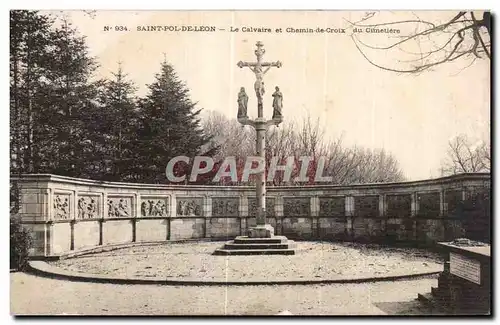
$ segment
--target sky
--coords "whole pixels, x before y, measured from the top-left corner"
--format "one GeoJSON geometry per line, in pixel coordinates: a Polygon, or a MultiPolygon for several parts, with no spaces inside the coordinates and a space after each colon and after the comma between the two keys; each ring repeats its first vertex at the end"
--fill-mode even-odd
{"type": "MultiPolygon", "coordinates": [[[[333,139],[342,136],[344,144],[373,148],[383,148],[395,156],[407,178],[413,180],[439,177],[439,169],[446,153],[448,141],[462,132],[477,140],[488,138],[490,130],[490,63],[488,59],[477,60],[467,68],[469,60],[458,60],[418,75],[396,73],[382,70],[370,64],[358,51],[347,28],[346,33],[287,33],[286,29],[324,28],[341,29],[349,26],[348,21],[360,20],[366,13],[361,11],[235,11],[97,11],[93,18],[80,11],[64,13],[86,39],[91,55],[96,57],[99,64],[98,76],[109,78],[121,62],[124,70],[137,85],[139,95],[144,95],[165,57],[189,88],[191,97],[201,108],[222,113],[235,119],[237,111],[237,94],[241,86],[245,87],[249,96],[248,110],[251,117],[256,115],[256,98],[252,90],[255,77],[248,68],[241,69],[236,66],[237,61],[255,61],[255,43],[262,40],[265,50],[264,61],[282,61],[281,69],[273,68],[265,75],[266,93],[264,100],[264,114],[270,118],[272,111],[272,91],[278,85],[283,95],[283,114],[286,120],[300,121],[307,116],[318,118],[328,137],[333,139]],[[137,31],[137,26],[174,26],[189,25],[216,26],[217,32],[167,32],[137,31]],[[271,28],[273,33],[242,32],[242,27],[271,28]],[[127,27],[127,31],[114,30],[117,26],[127,27]],[[230,32],[231,28],[239,28],[240,32],[230,32]],[[109,26],[112,31],[105,31],[104,26],[109,26]],[[274,32],[281,27],[283,32],[274,32]]],[[[388,66],[399,67],[406,53],[399,51],[372,51],[370,58],[388,66]]],[[[394,41],[398,35],[385,33],[365,34],[356,34],[364,43],[380,46],[394,41]]],[[[380,12],[373,21],[394,21],[416,16],[409,12],[380,12]]],[[[449,20],[456,12],[418,12],[419,17],[435,22],[449,20]]]]}

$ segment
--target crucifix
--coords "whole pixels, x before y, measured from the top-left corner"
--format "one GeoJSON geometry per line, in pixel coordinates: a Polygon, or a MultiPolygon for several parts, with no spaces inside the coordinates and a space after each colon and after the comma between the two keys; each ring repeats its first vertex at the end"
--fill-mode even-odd
{"type": "MultiPolygon", "coordinates": [[[[272,62],[263,62],[262,59],[265,52],[262,42],[258,41],[256,44],[257,48],[254,52],[257,58],[257,62],[246,62],[238,61],[237,66],[241,68],[248,67],[255,75],[256,79],[254,86],[258,102],[257,108],[259,113],[255,120],[250,120],[247,115],[247,106],[248,98],[243,87],[241,87],[238,97],[238,120],[243,126],[248,125],[252,126],[256,131],[256,155],[261,157],[261,161],[265,163],[265,143],[266,131],[270,126],[274,125],[278,126],[282,121],[281,108],[282,96],[277,86],[276,91],[272,96],[276,98],[273,102],[274,111],[272,120],[266,120],[263,115],[263,96],[265,92],[263,78],[266,73],[273,67],[281,68],[282,64],[280,61],[272,62]]],[[[256,186],[257,216],[257,227],[250,228],[248,236],[252,238],[268,238],[274,236],[274,230],[272,226],[266,223],[266,192],[265,167],[258,175],[258,180],[256,186]]]]}
{"type": "Polygon", "coordinates": [[[265,53],[265,50],[261,41],[256,42],[257,49],[255,50],[255,54],[257,58],[257,62],[246,62],[238,61],[237,66],[241,68],[247,67],[255,74],[256,78],[254,85],[254,87],[258,101],[258,117],[261,118],[263,117],[263,103],[262,99],[265,92],[263,79],[264,75],[268,72],[271,67],[275,67],[279,68],[283,65],[280,61],[272,62],[262,62],[262,58],[265,53]],[[263,70],[264,66],[267,69],[263,70]]]}

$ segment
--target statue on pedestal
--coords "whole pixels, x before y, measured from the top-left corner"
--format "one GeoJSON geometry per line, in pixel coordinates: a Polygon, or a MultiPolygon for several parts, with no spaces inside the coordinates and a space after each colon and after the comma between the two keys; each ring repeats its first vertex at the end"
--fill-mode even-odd
{"type": "Polygon", "coordinates": [[[272,117],[273,119],[282,117],[282,112],[283,96],[281,92],[280,91],[278,86],[276,86],[275,89],[275,91],[272,96],[273,96],[273,115],[272,117]]]}
{"type": "Polygon", "coordinates": [[[238,101],[237,99],[238,105],[238,113],[237,117],[240,118],[247,118],[247,111],[248,97],[245,91],[245,87],[241,87],[240,91],[238,94],[238,101]]]}

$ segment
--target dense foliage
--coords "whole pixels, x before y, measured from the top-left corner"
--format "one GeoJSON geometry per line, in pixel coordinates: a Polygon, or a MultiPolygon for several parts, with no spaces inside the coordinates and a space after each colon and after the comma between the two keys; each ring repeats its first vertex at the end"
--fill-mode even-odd
{"type": "Polygon", "coordinates": [[[33,240],[29,231],[22,226],[20,219],[16,214],[10,217],[10,269],[24,270],[27,265],[28,256],[29,250],[32,246],[32,242],[33,240]]]}
{"type": "Polygon", "coordinates": [[[136,98],[136,86],[130,81],[120,65],[110,80],[96,79],[95,72],[98,67],[95,58],[90,56],[84,37],[64,19],[59,24],[52,18],[33,11],[16,10],[10,12],[10,93],[11,173],[47,173],[100,180],[164,183],[168,181],[165,176],[165,166],[171,158],[180,155],[193,156],[197,154],[212,155],[218,148],[203,152],[210,139],[203,133],[198,115],[201,111],[190,98],[187,86],[179,80],[172,66],[164,60],[154,82],[148,86],[149,92],[142,98],[136,98]]]}

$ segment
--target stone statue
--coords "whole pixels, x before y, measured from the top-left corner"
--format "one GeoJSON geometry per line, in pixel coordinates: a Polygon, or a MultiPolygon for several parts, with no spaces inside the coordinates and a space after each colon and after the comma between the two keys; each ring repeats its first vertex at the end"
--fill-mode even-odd
{"type": "Polygon", "coordinates": [[[273,96],[273,115],[272,117],[273,119],[282,117],[282,112],[283,96],[281,92],[280,91],[278,86],[276,86],[275,89],[275,91],[272,96],[273,96]]]}
{"type": "Polygon", "coordinates": [[[120,199],[118,209],[119,212],[118,212],[120,216],[128,216],[128,211],[127,203],[122,199],[120,199]]]}
{"type": "Polygon", "coordinates": [[[110,218],[115,216],[115,208],[112,200],[108,200],[108,217],[110,217],[110,218]]]}
{"type": "Polygon", "coordinates": [[[258,99],[258,104],[262,104],[262,99],[265,93],[264,83],[263,81],[263,77],[267,72],[270,68],[271,67],[267,67],[265,71],[262,71],[262,67],[258,66],[254,66],[256,67],[250,69],[255,73],[256,79],[256,80],[254,84],[254,88],[258,99]]]}
{"type": "Polygon", "coordinates": [[[79,198],[78,203],[78,218],[83,219],[85,218],[85,211],[86,203],[84,198],[79,198]]]}
{"type": "Polygon", "coordinates": [[[87,214],[88,218],[92,218],[96,216],[94,215],[97,209],[95,200],[93,199],[91,199],[91,201],[87,206],[87,214]]]}
{"type": "Polygon", "coordinates": [[[178,204],[179,209],[178,210],[178,214],[183,216],[186,215],[187,215],[187,202],[185,201],[179,201],[179,206],[178,204]]]}
{"type": "Polygon", "coordinates": [[[248,97],[245,91],[245,88],[243,87],[242,86],[238,95],[238,113],[237,117],[240,118],[247,118],[247,111],[248,97]]]}

